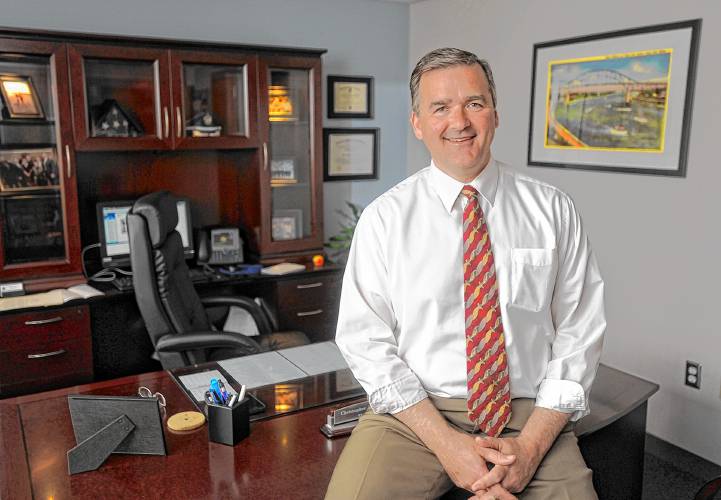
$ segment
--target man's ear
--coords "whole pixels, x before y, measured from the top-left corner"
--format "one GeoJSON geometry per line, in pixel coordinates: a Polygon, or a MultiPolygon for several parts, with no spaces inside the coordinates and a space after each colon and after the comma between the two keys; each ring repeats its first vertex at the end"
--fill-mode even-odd
{"type": "Polygon", "coordinates": [[[415,111],[412,111],[410,117],[410,122],[412,126],[415,135],[417,139],[422,140],[422,132],[420,128],[419,119],[415,111]]]}

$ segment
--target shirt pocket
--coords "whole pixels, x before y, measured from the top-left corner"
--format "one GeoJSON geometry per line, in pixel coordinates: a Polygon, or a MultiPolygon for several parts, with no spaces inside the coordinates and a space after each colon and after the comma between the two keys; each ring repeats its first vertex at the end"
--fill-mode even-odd
{"type": "Polygon", "coordinates": [[[511,253],[512,268],[511,273],[511,303],[523,308],[534,311],[540,311],[549,304],[552,290],[555,248],[512,248],[511,253]]]}

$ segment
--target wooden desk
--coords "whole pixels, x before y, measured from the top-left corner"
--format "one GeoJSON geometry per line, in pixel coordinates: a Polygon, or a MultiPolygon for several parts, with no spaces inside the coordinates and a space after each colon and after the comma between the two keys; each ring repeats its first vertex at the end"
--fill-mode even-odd
{"type": "MultiPolygon", "coordinates": [[[[66,452],[75,444],[65,395],[75,393],[114,395],[133,395],[141,384],[166,395],[169,414],[191,409],[192,404],[165,371],[146,374],[0,401],[0,498],[19,499],[31,498],[78,499],[94,499],[102,496],[132,498],[248,498],[257,499],[287,497],[307,499],[322,498],[345,439],[327,440],[319,431],[327,410],[321,407],[251,424],[251,436],[234,447],[208,442],[206,426],[188,434],[172,433],[166,429],[168,456],[112,455],[99,470],[73,476],[67,474],[66,452]]],[[[590,404],[599,411],[583,420],[581,442],[591,439],[643,408],[643,428],[638,432],[645,433],[645,402],[658,386],[610,368],[601,366],[590,404]]],[[[615,453],[609,458],[616,463],[622,453],[615,453]]],[[[622,449],[627,453],[629,444],[622,449]]]]}

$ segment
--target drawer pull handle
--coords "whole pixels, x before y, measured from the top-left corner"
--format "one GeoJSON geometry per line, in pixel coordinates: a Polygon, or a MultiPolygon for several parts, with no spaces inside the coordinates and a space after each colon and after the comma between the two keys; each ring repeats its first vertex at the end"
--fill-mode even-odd
{"type": "Polygon", "coordinates": [[[318,315],[323,313],[323,309],[317,309],[312,311],[300,312],[296,313],[298,317],[302,317],[318,315]]]}
{"type": "Polygon", "coordinates": [[[182,138],[182,119],[181,110],[180,106],[176,106],[176,115],[177,127],[177,131],[176,133],[178,138],[182,138]]]}
{"type": "Polygon", "coordinates": [[[318,282],[314,283],[306,284],[296,286],[297,289],[306,289],[315,288],[323,286],[323,282],[318,282]]]}
{"type": "Polygon", "coordinates": [[[66,174],[68,179],[70,179],[72,174],[71,169],[71,165],[70,150],[69,145],[65,144],[66,170],[66,174]]]}
{"type": "Polygon", "coordinates": [[[54,318],[50,318],[41,320],[33,320],[25,321],[25,325],[29,326],[42,325],[54,323],[59,322],[63,320],[63,317],[52,317],[54,318]]]}
{"type": "Polygon", "coordinates": [[[163,106],[164,124],[164,128],[163,137],[167,139],[169,136],[169,115],[167,106],[163,106]]]}
{"type": "Polygon", "coordinates": [[[67,351],[64,349],[58,349],[60,350],[45,353],[35,354],[31,354],[27,355],[28,360],[29,359],[35,359],[46,358],[63,354],[67,351]]]}

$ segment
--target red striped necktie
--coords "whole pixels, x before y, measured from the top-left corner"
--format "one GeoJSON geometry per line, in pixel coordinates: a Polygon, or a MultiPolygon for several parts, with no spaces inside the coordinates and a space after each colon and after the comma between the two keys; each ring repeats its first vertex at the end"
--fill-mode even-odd
{"type": "Polygon", "coordinates": [[[468,199],[463,215],[464,273],[464,289],[469,419],[483,432],[490,436],[498,436],[510,419],[510,388],[504,334],[501,316],[494,262],[490,239],[483,212],[480,206],[476,189],[466,184],[461,193],[468,199]]]}

